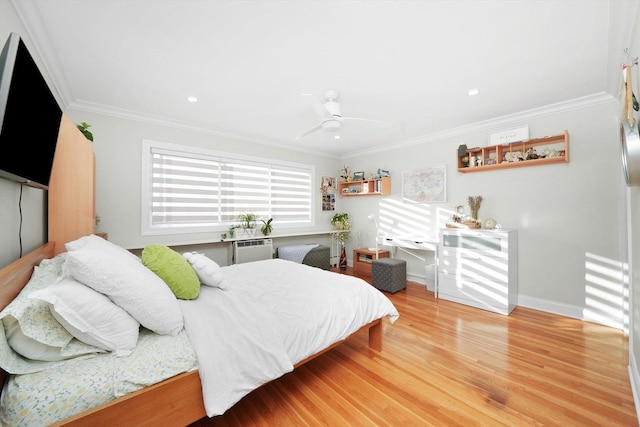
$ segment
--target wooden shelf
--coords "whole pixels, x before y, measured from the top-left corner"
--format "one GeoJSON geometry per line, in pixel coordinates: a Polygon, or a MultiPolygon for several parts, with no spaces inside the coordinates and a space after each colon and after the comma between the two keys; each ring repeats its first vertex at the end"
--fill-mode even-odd
{"type": "Polygon", "coordinates": [[[569,132],[565,130],[563,134],[507,144],[489,146],[469,149],[468,154],[469,158],[476,157],[482,159],[482,165],[473,167],[469,166],[465,167],[460,156],[458,156],[458,172],[465,173],[487,171],[492,170],[544,165],[548,164],[569,163],[569,132]],[[507,161],[505,157],[515,156],[518,153],[524,155],[528,149],[536,149],[538,156],[542,156],[542,150],[546,149],[553,150],[557,155],[550,157],[516,161],[507,161]]]}
{"type": "Polygon", "coordinates": [[[390,177],[383,177],[368,180],[344,182],[338,182],[338,189],[340,196],[372,196],[387,195],[391,193],[391,182],[390,177]]]}

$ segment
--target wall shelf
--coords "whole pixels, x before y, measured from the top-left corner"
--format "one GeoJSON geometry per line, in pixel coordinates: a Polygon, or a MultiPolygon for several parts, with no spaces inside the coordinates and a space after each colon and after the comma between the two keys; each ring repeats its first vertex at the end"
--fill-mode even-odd
{"type": "Polygon", "coordinates": [[[458,171],[462,173],[467,173],[512,168],[516,168],[569,162],[569,132],[565,130],[563,134],[541,138],[531,139],[527,141],[473,148],[468,150],[468,154],[469,158],[475,157],[481,159],[481,166],[464,166],[462,158],[458,155],[458,171]],[[529,149],[535,149],[539,158],[535,159],[525,160],[508,161],[507,158],[516,156],[520,154],[524,156],[529,149]],[[549,150],[555,155],[548,157],[541,157],[545,148],[549,150]]]}
{"type": "Polygon", "coordinates": [[[341,196],[366,196],[387,195],[391,193],[391,182],[390,177],[383,177],[368,180],[356,181],[344,181],[338,183],[338,191],[341,196]]]}

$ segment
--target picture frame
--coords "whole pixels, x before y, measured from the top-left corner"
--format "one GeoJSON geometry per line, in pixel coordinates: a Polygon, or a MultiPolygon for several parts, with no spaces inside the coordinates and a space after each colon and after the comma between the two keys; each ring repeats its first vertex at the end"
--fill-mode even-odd
{"type": "Polygon", "coordinates": [[[529,140],[529,129],[528,125],[518,127],[489,133],[488,145],[497,145],[506,144],[519,141],[525,141],[529,140]]]}
{"type": "Polygon", "coordinates": [[[441,203],[447,201],[446,165],[443,165],[408,171],[404,171],[402,175],[402,194],[403,200],[418,203],[441,203]]]}
{"type": "Polygon", "coordinates": [[[358,172],[354,172],[353,180],[356,181],[360,181],[364,180],[364,171],[360,171],[358,172]]]}

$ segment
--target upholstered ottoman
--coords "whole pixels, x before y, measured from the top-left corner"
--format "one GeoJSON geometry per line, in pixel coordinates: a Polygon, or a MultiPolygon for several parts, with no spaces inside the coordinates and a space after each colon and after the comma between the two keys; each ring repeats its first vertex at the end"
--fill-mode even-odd
{"type": "Polygon", "coordinates": [[[393,293],[402,290],[406,288],[406,261],[393,258],[381,258],[372,262],[372,285],[378,289],[381,290],[393,293]]]}
{"type": "MultiPolygon", "coordinates": [[[[330,270],[330,249],[328,246],[318,245],[306,253],[301,261],[297,256],[291,256],[291,255],[288,249],[293,248],[299,248],[306,245],[296,245],[292,246],[284,246],[276,249],[276,256],[280,258],[302,263],[314,267],[320,268],[326,270],[330,270]]],[[[297,252],[293,254],[297,255],[297,252]]]]}
{"type": "Polygon", "coordinates": [[[304,264],[326,270],[330,270],[330,249],[328,246],[320,245],[306,254],[302,262],[304,264]]]}

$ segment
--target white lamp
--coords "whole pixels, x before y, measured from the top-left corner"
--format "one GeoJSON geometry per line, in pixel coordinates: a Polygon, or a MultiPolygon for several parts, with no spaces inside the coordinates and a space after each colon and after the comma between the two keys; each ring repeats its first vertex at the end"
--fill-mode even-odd
{"type": "Polygon", "coordinates": [[[370,220],[373,219],[376,227],[376,236],[375,240],[376,246],[375,244],[376,252],[376,258],[377,260],[379,256],[378,241],[379,231],[379,227],[376,216],[374,213],[372,213],[368,215],[368,219],[370,220]]]}

